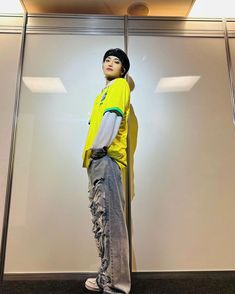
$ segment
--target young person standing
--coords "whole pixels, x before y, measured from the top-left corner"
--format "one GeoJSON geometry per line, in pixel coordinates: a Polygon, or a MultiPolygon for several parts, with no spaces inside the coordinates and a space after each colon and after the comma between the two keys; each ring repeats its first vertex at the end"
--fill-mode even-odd
{"type": "Polygon", "coordinates": [[[122,293],[129,294],[131,285],[131,278],[129,266],[129,248],[128,235],[125,217],[124,208],[125,202],[122,183],[121,173],[121,169],[127,167],[127,156],[126,152],[127,144],[128,120],[130,108],[130,89],[128,83],[124,78],[130,67],[130,62],[125,52],[119,48],[110,49],[104,54],[102,68],[106,81],[106,85],[95,99],[92,112],[89,123],[90,124],[83,152],[83,167],[87,168],[89,183],[89,197],[90,203],[89,207],[92,215],[93,231],[100,258],[101,258],[101,264],[96,278],[90,278],[86,280],[85,287],[92,291],[103,292],[103,294],[114,293],[122,293]]]}

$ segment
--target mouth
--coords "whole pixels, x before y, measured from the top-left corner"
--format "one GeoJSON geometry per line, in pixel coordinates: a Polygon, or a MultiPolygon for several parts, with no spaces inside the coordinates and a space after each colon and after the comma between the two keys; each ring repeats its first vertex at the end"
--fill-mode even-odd
{"type": "Polygon", "coordinates": [[[114,70],[110,68],[108,68],[105,70],[112,71],[114,70]]]}

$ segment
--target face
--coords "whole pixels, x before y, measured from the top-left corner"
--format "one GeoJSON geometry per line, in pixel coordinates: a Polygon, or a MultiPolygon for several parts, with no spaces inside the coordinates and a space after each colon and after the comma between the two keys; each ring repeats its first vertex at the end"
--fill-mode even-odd
{"type": "Polygon", "coordinates": [[[105,60],[102,65],[102,68],[106,78],[109,80],[115,78],[121,77],[121,76],[123,72],[122,64],[119,58],[115,56],[108,56],[105,60]]]}

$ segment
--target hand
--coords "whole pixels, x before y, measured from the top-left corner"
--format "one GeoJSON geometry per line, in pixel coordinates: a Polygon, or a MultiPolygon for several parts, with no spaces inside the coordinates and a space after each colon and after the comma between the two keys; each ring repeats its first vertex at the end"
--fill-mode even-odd
{"type": "Polygon", "coordinates": [[[90,149],[92,150],[91,157],[93,159],[98,159],[104,157],[107,153],[107,147],[105,146],[102,148],[90,149]]]}

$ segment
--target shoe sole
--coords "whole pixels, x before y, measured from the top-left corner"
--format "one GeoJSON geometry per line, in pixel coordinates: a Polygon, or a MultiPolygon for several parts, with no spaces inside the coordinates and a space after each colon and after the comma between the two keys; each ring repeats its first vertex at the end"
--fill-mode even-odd
{"type": "Polygon", "coordinates": [[[85,285],[86,289],[87,289],[94,292],[102,292],[102,290],[100,289],[95,289],[86,284],[85,285]]]}

